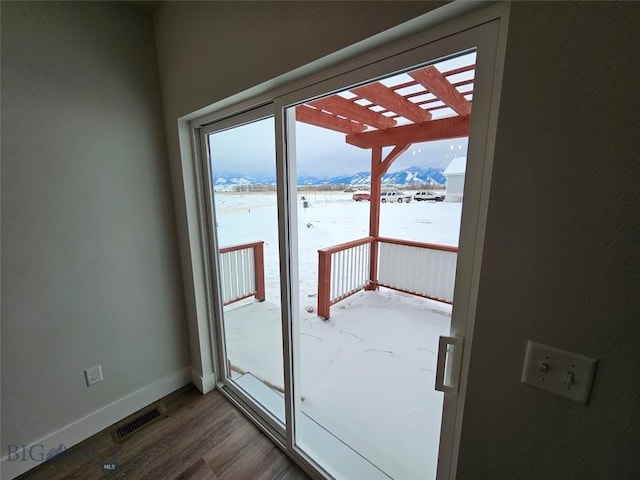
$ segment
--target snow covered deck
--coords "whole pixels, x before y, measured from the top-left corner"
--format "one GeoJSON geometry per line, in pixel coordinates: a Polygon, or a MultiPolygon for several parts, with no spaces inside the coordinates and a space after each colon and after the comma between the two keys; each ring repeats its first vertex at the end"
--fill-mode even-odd
{"type": "MultiPolygon", "coordinates": [[[[330,321],[322,321],[315,313],[301,312],[299,328],[302,410],[304,416],[325,429],[380,470],[393,478],[435,478],[443,394],[434,390],[438,337],[449,333],[451,306],[446,304],[390,290],[360,292],[334,306],[330,321]]],[[[232,374],[239,380],[242,376],[239,372],[249,373],[277,393],[283,385],[281,322],[279,306],[266,302],[226,307],[225,328],[229,361],[233,366],[232,374]]],[[[323,457],[322,450],[327,450],[307,421],[299,423],[298,440],[323,457]]]]}
{"type": "Polygon", "coordinates": [[[330,307],[361,290],[376,290],[380,286],[450,304],[453,302],[453,296],[457,255],[457,247],[396,239],[371,236],[319,250],[318,275],[318,315],[326,320],[330,315],[330,307]]]}

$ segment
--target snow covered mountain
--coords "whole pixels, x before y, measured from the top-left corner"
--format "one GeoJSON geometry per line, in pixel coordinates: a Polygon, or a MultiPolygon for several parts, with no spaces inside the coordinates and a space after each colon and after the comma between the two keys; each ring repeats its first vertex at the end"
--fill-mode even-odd
{"type": "MultiPolygon", "coordinates": [[[[443,185],[447,182],[441,169],[428,167],[426,168],[413,166],[406,169],[383,175],[382,185],[408,186],[418,183],[427,183],[443,185]]],[[[275,177],[266,175],[254,176],[228,172],[214,172],[214,185],[216,189],[226,190],[241,185],[275,185],[275,177]]],[[[371,184],[370,172],[360,172],[352,175],[344,175],[328,177],[302,175],[298,177],[298,185],[321,185],[325,184],[336,185],[365,186],[371,184]]]]}
{"type": "Polygon", "coordinates": [[[443,170],[430,167],[425,168],[413,166],[403,170],[385,174],[382,179],[382,185],[389,185],[408,186],[417,183],[427,183],[443,185],[446,183],[446,179],[443,174],[443,170]]]}

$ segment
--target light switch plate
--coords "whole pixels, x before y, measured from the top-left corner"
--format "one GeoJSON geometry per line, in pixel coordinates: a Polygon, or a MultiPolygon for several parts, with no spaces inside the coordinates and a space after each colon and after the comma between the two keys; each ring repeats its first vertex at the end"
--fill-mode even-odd
{"type": "Polygon", "coordinates": [[[586,405],[588,403],[597,364],[597,360],[537,343],[528,341],[527,346],[521,381],[526,384],[536,387],[572,401],[586,405]]]}

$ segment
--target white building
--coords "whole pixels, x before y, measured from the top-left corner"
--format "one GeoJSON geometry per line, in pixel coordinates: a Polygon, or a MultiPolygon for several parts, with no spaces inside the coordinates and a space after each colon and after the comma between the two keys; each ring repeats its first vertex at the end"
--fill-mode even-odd
{"type": "Polygon", "coordinates": [[[443,173],[447,180],[446,187],[446,196],[445,201],[452,202],[461,202],[463,197],[464,185],[466,166],[466,157],[459,158],[454,158],[449,164],[443,173]]]}

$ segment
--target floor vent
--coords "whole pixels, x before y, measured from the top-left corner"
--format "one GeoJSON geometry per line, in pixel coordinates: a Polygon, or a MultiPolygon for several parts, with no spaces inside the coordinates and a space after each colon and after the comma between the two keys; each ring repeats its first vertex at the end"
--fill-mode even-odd
{"type": "Polygon", "coordinates": [[[121,442],[137,431],[150,424],[163,416],[162,407],[159,405],[155,405],[135,414],[133,417],[126,419],[122,423],[115,426],[111,433],[113,440],[117,443],[121,442]]]}

